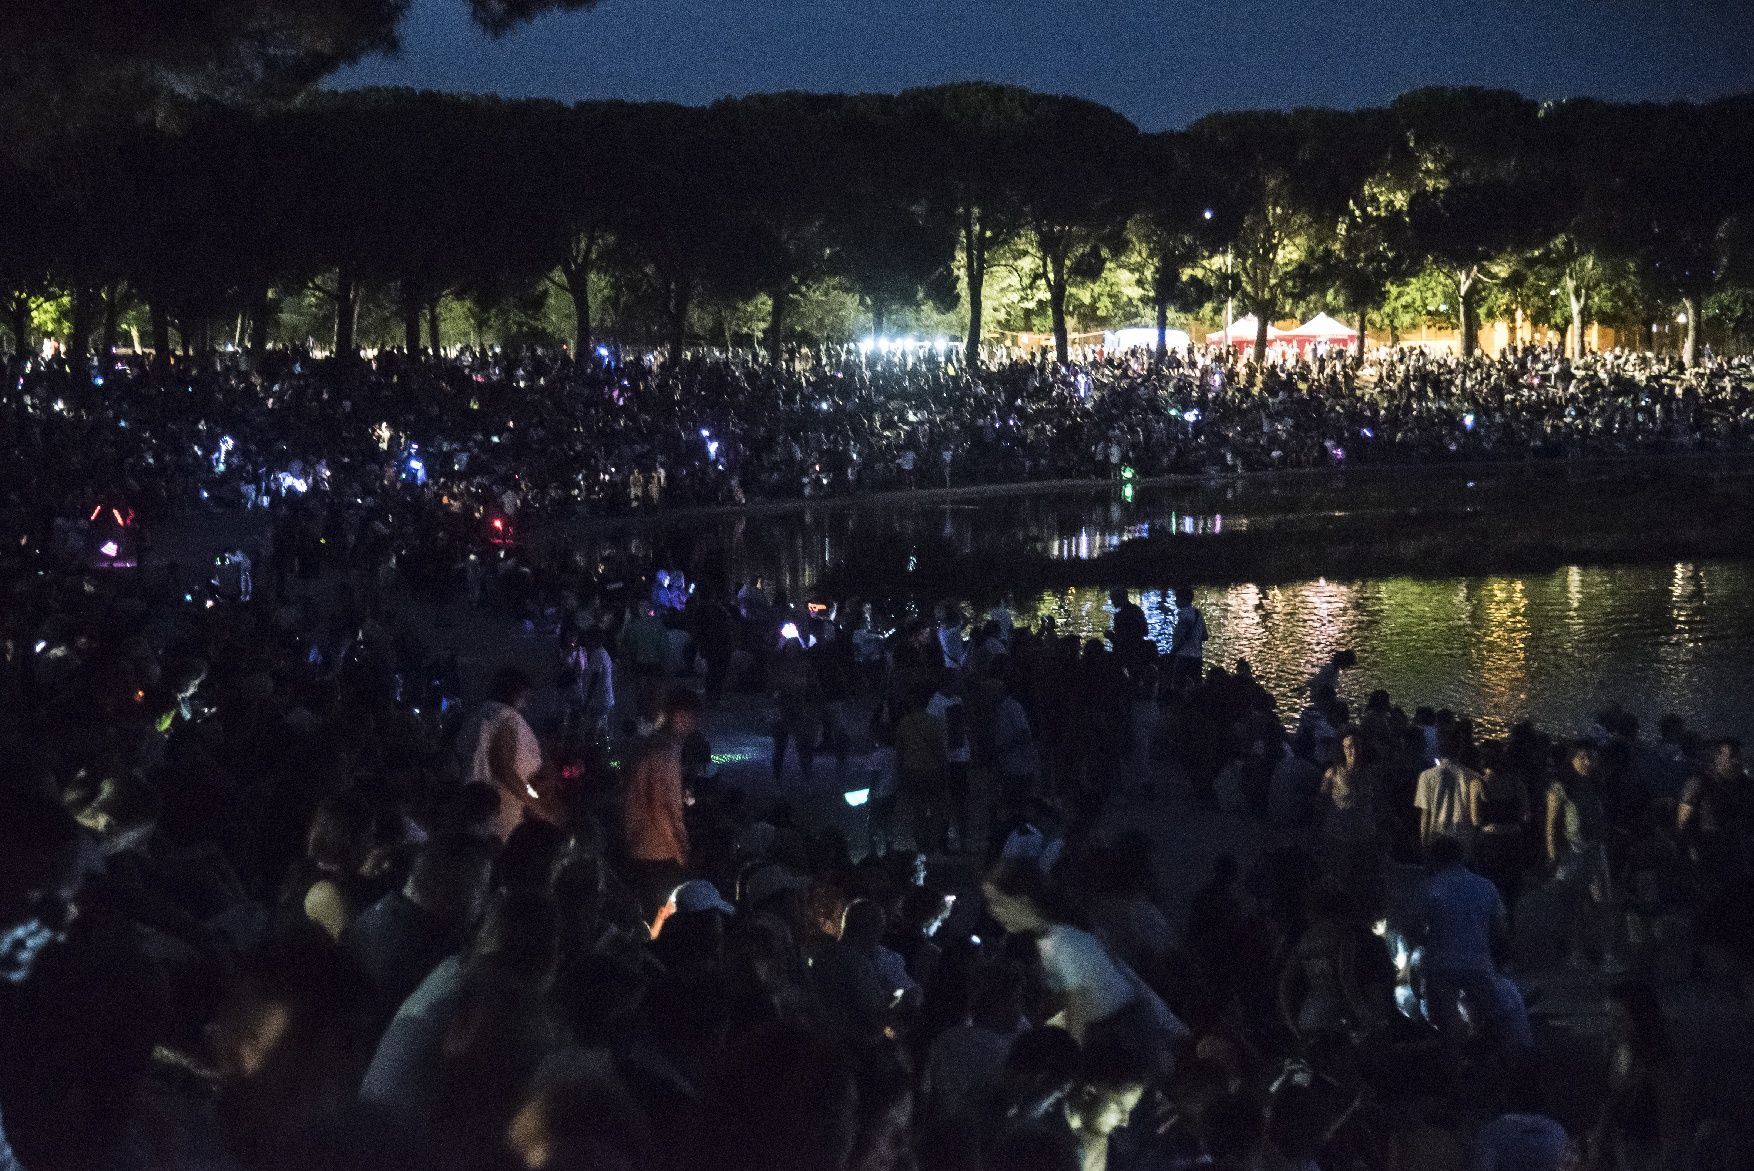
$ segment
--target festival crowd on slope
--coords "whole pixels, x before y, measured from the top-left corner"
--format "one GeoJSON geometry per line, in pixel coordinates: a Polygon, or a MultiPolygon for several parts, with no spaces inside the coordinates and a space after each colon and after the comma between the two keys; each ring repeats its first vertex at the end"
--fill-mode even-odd
{"type": "Polygon", "coordinates": [[[1666,720],[1653,739],[1617,709],[1576,740],[1523,727],[1481,744],[1464,716],[1339,699],[1370,653],[1337,655],[1284,711],[1240,663],[1207,662],[1204,617],[1184,587],[1166,647],[1123,593],[1106,642],[1023,628],[1004,606],[971,622],[949,603],[889,629],[872,607],[792,600],[704,573],[691,592],[672,576],[474,588],[319,541],[299,548],[246,591],[229,578],[197,595],[163,568],[102,575],[75,557],[9,547],[1,693],[10,763],[0,825],[0,1168],[786,1169],[801,1171],[1142,1171],[1161,1168],[1725,1168],[1747,1166],[1746,1117],[1702,1112],[1655,990],[1697,970],[1724,983],[1746,975],[1754,792],[1738,747],[1666,720]],[[471,603],[540,619],[553,649],[541,674],[509,665],[473,689],[423,646],[431,614],[471,603]],[[1605,1053],[1565,1050],[1518,982],[1543,945],[1552,963],[1606,989],[1605,1053]],[[1222,856],[1198,891],[1167,893],[1155,868],[1189,810],[1266,833],[1259,848],[1222,856]],[[767,796],[722,777],[702,711],[742,702],[766,713],[776,785],[767,796]],[[1566,925],[1534,946],[1515,938],[1524,921],[1566,925]],[[854,828],[818,814],[824,801],[859,815],[854,828]]]}
{"type": "Polygon", "coordinates": [[[1015,359],[971,373],[935,350],[875,361],[856,353],[775,364],[747,355],[699,354],[675,363],[603,348],[581,362],[555,351],[482,352],[414,362],[392,351],[354,364],[274,352],[255,370],[238,354],[212,354],[154,368],[136,357],[11,361],[6,425],[15,458],[0,475],[6,506],[27,498],[39,515],[76,514],[99,488],[149,516],[202,499],[223,507],[257,507],[332,480],[363,498],[400,483],[452,508],[539,520],[610,515],[674,505],[845,495],[891,487],[961,486],[1050,479],[1216,473],[1440,461],[1744,450],[1754,441],[1754,362],[1713,358],[1690,371],[1650,354],[1594,353],[1574,363],[1543,347],[1463,359],[1387,350],[1363,360],[1337,351],[1258,367],[1209,350],[1170,353],[1160,365],[1141,350],[1069,366],[1015,359]]]}

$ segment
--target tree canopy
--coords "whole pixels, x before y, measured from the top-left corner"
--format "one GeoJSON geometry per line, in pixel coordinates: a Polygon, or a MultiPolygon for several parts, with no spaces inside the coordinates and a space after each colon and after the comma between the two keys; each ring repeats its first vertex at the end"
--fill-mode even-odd
{"type": "MultiPolygon", "coordinates": [[[[499,315],[510,334],[592,345],[599,332],[679,351],[691,337],[746,335],[779,357],[805,337],[841,340],[888,332],[960,333],[968,364],[1003,330],[1050,335],[1063,361],[1078,330],[1219,312],[1228,299],[1261,323],[1322,308],[1399,329],[1427,320],[1455,324],[1467,349],[1482,316],[1495,308],[1565,332],[1575,350],[1588,320],[1684,323],[1690,360],[1703,327],[1722,337],[1747,329],[1753,231],[1749,98],[1696,105],[1537,104],[1510,92],[1462,89],[1416,90],[1381,110],[1250,111],[1213,115],[1180,132],[1144,136],[1117,113],[1089,101],[976,82],[882,95],[768,94],[693,107],[656,103],[519,101],[385,89],[238,102],[205,83],[224,67],[209,53],[202,71],[182,73],[173,56],[151,67],[186,92],[160,91],[155,117],[125,119],[47,150],[0,151],[0,290],[15,347],[51,333],[78,351],[115,345],[119,330],[145,328],[157,350],[230,338],[252,348],[307,339],[345,354],[364,344],[426,348],[499,315]]],[[[237,66],[256,87],[289,62],[269,52],[275,67],[237,66]]],[[[533,12],[528,5],[486,5],[489,24],[533,12]]],[[[149,42],[130,52],[137,66],[156,53],[149,42]]]]}

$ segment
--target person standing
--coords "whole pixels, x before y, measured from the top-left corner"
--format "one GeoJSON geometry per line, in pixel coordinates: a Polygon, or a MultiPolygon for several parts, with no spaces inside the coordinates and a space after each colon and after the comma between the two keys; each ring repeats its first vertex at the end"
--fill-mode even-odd
{"type": "Polygon", "coordinates": [[[1203,675],[1203,661],[1207,630],[1202,610],[1195,604],[1192,586],[1183,585],[1174,592],[1178,601],[1170,649],[1172,688],[1180,694],[1198,685],[1203,675]]]}
{"type": "Polygon", "coordinates": [[[1381,771],[1370,758],[1369,742],[1357,727],[1349,727],[1340,735],[1339,759],[1325,771],[1321,783],[1324,815],[1321,822],[1322,844],[1329,873],[1347,885],[1373,887],[1381,866],[1381,771]]]}
{"type": "Polygon", "coordinates": [[[961,670],[966,662],[968,650],[963,633],[963,621],[959,608],[951,603],[943,603],[938,609],[936,629],[937,642],[941,651],[944,669],[961,670]]]}
{"type": "Polygon", "coordinates": [[[502,843],[527,816],[549,816],[539,784],[544,777],[544,761],[538,738],[524,715],[534,688],[529,675],[519,668],[507,666],[495,673],[488,698],[459,738],[459,750],[466,782],[492,785],[500,794],[499,814],[492,829],[502,843]]]}
{"type": "Polygon", "coordinates": [[[952,848],[966,848],[968,837],[967,813],[970,795],[971,745],[966,707],[957,673],[946,670],[941,673],[937,689],[928,701],[927,712],[940,726],[944,734],[946,749],[944,772],[945,798],[949,806],[948,817],[952,848]]]}
{"type": "Polygon", "coordinates": [[[607,742],[608,718],[614,705],[613,667],[601,630],[594,626],[586,629],[567,655],[568,688],[566,722],[569,739],[595,745],[607,742]]]}
{"type": "Polygon", "coordinates": [[[683,751],[698,725],[700,699],[693,691],[679,687],[666,702],[662,727],[638,745],[631,765],[622,807],[621,838],[626,876],[647,915],[654,917],[686,875],[691,843],[684,818],[683,751]]]}
{"type": "Polygon", "coordinates": [[[1008,678],[1000,676],[1002,692],[992,710],[992,728],[993,764],[998,777],[998,795],[994,805],[990,835],[996,847],[1002,827],[1021,817],[1034,788],[1040,768],[1039,754],[1028,714],[1008,678]]]}
{"type": "Polygon", "coordinates": [[[1475,866],[1498,887],[1508,906],[1514,905],[1524,867],[1530,859],[1527,847],[1529,826],[1533,816],[1528,790],[1522,779],[1508,768],[1502,746],[1496,742],[1483,746],[1484,767],[1471,784],[1469,794],[1469,813],[1475,866]]]}
{"type": "Polygon", "coordinates": [[[942,847],[944,836],[944,775],[949,756],[944,726],[929,713],[926,698],[916,693],[906,698],[907,709],[896,721],[893,732],[899,792],[908,802],[914,822],[914,847],[926,853],[942,847]]]}
{"type": "MultiPolygon", "coordinates": [[[[6,815],[0,819],[0,986],[21,985],[30,979],[44,950],[61,938],[75,917],[84,874],[82,832],[54,794],[23,787],[0,792],[6,815]]],[[[11,1149],[0,1119],[0,1171],[22,1171],[11,1149]]],[[[9,1023],[0,1015],[0,1026],[9,1023]]]]}
{"type": "Polygon", "coordinates": [[[1470,795],[1478,775],[1460,763],[1458,757],[1464,746],[1461,731],[1453,724],[1440,728],[1435,765],[1420,774],[1416,783],[1414,804],[1420,815],[1420,844],[1427,849],[1438,836],[1449,836],[1461,841],[1470,828],[1469,810],[1470,795]]]}
{"type": "Polygon", "coordinates": [[[1149,633],[1147,622],[1142,608],[1131,600],[1125,589],[1113,589],[1109,595],[1114,612],[1110,634],[1111,641],[1116,651],[1124,656],[1134,653],[1138,645],[1148,639],[1149,633]]]}
{"type": "Polygon", "coordinates": [[[1580,740],[1571,752],[1569,772],[1562,767],[1547,789],[1544,842],[1546,861],[1553,871],[1555,887],[1571,911],[1567,917],[1572,963],[1581,965],[1595,958],[1608,962],[1611,929],[1606,909],[1611,899],[1611,877],[1606,850],[1607,816],[1601,789],[1602,759],[1596,745],[1580,740]]]}
{"type": "Polygon", "coordinates": [[[775,712],[773,730],[772,771],[776,781],[782,777],[788,742],[795,747],[800,769],[806,781],[812,778],[815,751],[819,732],[820,688],[814,667],[802,643],[796,638],[787,638],[769,675],[774,689],[775,712]]]}
{"type": "Polygon", "coordinates": [[[1446,1037],[1458,1018],[1459,998],[1465,994],[1477,1010],[1498,1003],[1496,951],[1508,941],[1508,918],[1496,886],[1465,866],[1466,848],[1458,838],[1442,833],[1431,839],[1427,849],[1429,871],[1418,893],[1416,928],[1422,935],[1424,999],[1428,1018],[1446,1037]]]}

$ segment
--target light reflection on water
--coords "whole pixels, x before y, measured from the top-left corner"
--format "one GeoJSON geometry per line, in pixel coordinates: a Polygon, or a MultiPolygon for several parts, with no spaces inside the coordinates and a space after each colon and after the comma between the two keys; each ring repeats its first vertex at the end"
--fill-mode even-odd
{"type": "MultiPolygon", "coordinates": [[[[1656,718],[1669,710],[1685,715],[1697,732],[1739,734],[1754,732],[1754,566],[1735,562],[1683,562],[1673,566],[1573,567],[1543,574],[1423,580],[1392,578],[1355,582],[1315,581],[1265,588],[1249,585],[1195,590],[1208,625],[1207,663],[1227,665],[1245,656],[1289,719],[1302,706],[1310,676],[1338,649],[1357,650],[1360,666],[1343,678],[1342,697],[1360,704],[1372,688],[1385,687],[1402,706],[1444,707],[1474,716],[1483,733],[1500,734],[1522,717],[1555,734],[1580,733],[1608,703],[1618,701],[1638,716],[1651,735],[1656,718]]],[[[1051,615],[1062,631],[1090,638],[1107,630],[1110,618],[1105,589],[1081,588],[1047,592],[1018,608],[1032,620],[1051,615]]],[[[1156,588],[1134,592],[1160,646],[1166,649],[1174,617],[1156,588]]]]}

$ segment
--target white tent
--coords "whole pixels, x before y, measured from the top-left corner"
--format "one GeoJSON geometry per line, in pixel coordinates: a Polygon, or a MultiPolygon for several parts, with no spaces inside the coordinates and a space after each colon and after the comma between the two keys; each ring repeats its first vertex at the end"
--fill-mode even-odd
{"type": "MultiPolygon", "coordinates": [[[[1234,321],[1228,331],[1218,331],[1208,334],[1207,345],[1217,345],[1226,344],[1252,346],[1256,340],[1258,327],[1258,319],[1256,315],[1250,314],[1234,321]]],[[[1285,335],[1285,331],[1279,329],[1269,323],[1267,335],[1269,342],[1277,340],[1285,335]]]]}
{"type": "MultiPolygon", "coordinates": [[[[1156,349],[1158,333],[1155,327],[1127,327],[1107,332],[1104,336],[1104,345],[1107,350],[1122,351],[1134,349],[1156,349]]],[[[1183,330],[1169,329],[1165,331],[1165,344],[1169,350],[1186,349],[1191,341],[1189,334],[1183,330]]]]}
{"type": "Polygon", "coordinates": [[[1285,334],[1289,338],[1313,341],[1335,341],[1345,339],[1356,339],[1358,331],[1323,312],[1285,334]]]}

